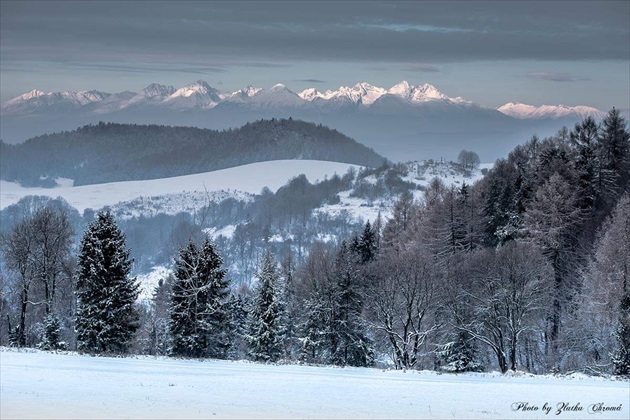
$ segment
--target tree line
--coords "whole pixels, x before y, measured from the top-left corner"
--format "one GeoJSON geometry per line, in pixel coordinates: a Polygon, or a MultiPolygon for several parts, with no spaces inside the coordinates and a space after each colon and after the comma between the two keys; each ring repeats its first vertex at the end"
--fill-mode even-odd
{"type": "Polygon", "coordinates": [[[3,314],[7,317],[12,345],[38,345],[45,348],[62,348],[61,336],[75,337],[70,347],[97,353],[135,352],[189,357],[248,358],[259,361],[291,360],[322,364],[369,366],[389,361],[398,369],[431,369],[454,372],[521,369],[536,373],[576,371],[628,374],[630,370],[630,186],[630,135],[626,122],[614,108],[600,124],[589,118],[542,141],[535,137],[497,162],[484,179],[475,184],[447,187],[436,178],[425,191],[423,200],[415,201],[411,193],[403,192],[395,204],[391,220],[367,222],[362,230],[334,244],[317,244],[298,265],[290,257],[264,252],[252,285],[231,285],[229,273],[214,245],[206,238],[191,240],[178,250],[173,275],[160,282],[149,305],[136,303],[137,289],[129,275],[129,256],[122,233],[109,213],[99,213],[86,230],[75,260],[69,247],[71,232],[56,228],[57,248],[38,236],[46,211],[63,220],[63,212],[44,210],[16,225],[3,242],[3,261],[12,279],[3,279],[3,314]],[[38,319],[38,334],[24,330],[26,316],[38,319]]]}

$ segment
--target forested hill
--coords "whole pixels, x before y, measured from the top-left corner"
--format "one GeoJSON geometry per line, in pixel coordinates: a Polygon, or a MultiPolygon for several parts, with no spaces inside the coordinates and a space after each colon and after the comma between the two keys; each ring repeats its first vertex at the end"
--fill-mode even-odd
{"type": "Polygon", "coordinates": [[[324,126],[292,119],[270,119],[249,123],[239,128],[221,131],[188,127],[102,123],[82,127],[77,130],[39,136],[17,145],[0,144],[0,176],[3,180],[20,182],[24,186],[54,186],[56,178],[71,178],[78,185],[119,181],[163,178],[222,169],[256,162],[280,159],[307,159],[333,161],[375,167],[383,163],[384,158],[372,150],[337,131],[324,126]]]}

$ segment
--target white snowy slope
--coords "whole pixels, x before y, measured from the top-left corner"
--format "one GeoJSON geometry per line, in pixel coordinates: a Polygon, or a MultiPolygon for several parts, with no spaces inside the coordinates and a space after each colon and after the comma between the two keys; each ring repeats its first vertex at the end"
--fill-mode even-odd
{"type": "Polygon", "coordinates": [[[519,103],[514,103],[510,102],[496,109],[500,112],[517,119],[556,119],[568,117],[584,118],[590,116],[599,119],[604,117],[605,113],[595,108],[584,106],[577,106],[571,107],[563,105],[547,105],[535,106],[519,103]]]}
{"type": "MultiPolygon", "coordinates": [[[[456,165],[451,162],[434,162],[430,164],[426,162],[407,162],[408,175],[402,179],[421,188],[413,191],[415,199],[419,201],[424,199],[424,190],[434,178],[438,178],[448,187],[461,187],[464,182],[470,186],[484,177],[482,170],[493,168],[493,163],[480,164],[478,168],[465,175],[456,165]]],[[[339,193],[340,202],[336,204],[327,204],[314,211],[336,217],[344,215],[352,220],[365,222],[369,221],[373,222],[377,219],[379,212],[384,221],[391,218],[393,206],[398,197],[393,196],[373,201],[362,198],[351,196],[352,189],[339,193]]],[[[375,185],[377,179],[372,175],[365,180],[375,185]]]]}
{"type": "Polygon", "coordinates": [[[341,419],[369,418],[386,419],[537,419],[550,418],[573,419],[628,419],[630,393],[627,381],[592,378],[581,375],[558,377],[521,374],[501,375],[497,373],[451,375],[425,371],[394,371],[364,368],[348,368],[261,364],[213,360],[187,360],[138,356],[125,358],[93,357],[73,353],[57,354],[32,350],[18,351],[0,347],[1,368],[0,383],[0,418],[51,419],[132,418],[171,419],[185,418],[250,419],[294,418],[341,419]],[[526,403],[537,411],[516,410],[519,403],[526,403]],[[577,411],[562,411],[556,414],[562,403],[577,411]],[[599,404],[614,411],[596,412],[599,404]],[[547,415],[543,410],[546,403],[551,409],[547,415]]]}
{"type": "Polygon", "coordinates": [[[202,80],[198,80],[198,81],[185,86],[177,90],[165,99],[162,103],[163,105],[176,110],[207,109],[214,108],[221,100],[219,95],[219,91],[210,86],[209,84],[202,80]]]}
{"type": "Polygon", "coordinates": [[[201,193],[231,190],[254,194],[260,193],[263,186],[275,191],[291,178],[304,173],[311,182],[329,177],[335,174],[343,175],[350,167],[359,168],[355,165],[334,162],[306,160],[280,160],[262,162],[210,172],[162,179],[108,183],[80,186],[61,186],[57,188],[25,188],[16,183],[0,180],[0,210],[29,195],[39,195],[64,198],[71,205],[81,211],[87,208],[97,209],[124,201],[129,201],[141,197],[150,197],[196,191],[201,193]]]}

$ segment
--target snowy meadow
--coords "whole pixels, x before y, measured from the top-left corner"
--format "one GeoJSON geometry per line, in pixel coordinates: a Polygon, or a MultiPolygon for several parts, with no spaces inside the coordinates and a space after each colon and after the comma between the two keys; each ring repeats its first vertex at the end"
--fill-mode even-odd
{"type": "Polygon", "coordinates": [[[559,418],[590,418],[599,419],[628,418],[630,391],[628,381],[589,377],[580,374],[565,376],[537,376],[520,373],[504,375],[496,373],[440,374],[428,371],[400,371],[347,367],[343,368],[296,365],[268,365],[241,361],[189,360],[142,356],[117,358],[84,356],[74,353],[60,353],[1,348],[0,398],[2,418],[267,418],[379,418],[404,419],[427,418],[520,418],[524,419],[559,418]]]}

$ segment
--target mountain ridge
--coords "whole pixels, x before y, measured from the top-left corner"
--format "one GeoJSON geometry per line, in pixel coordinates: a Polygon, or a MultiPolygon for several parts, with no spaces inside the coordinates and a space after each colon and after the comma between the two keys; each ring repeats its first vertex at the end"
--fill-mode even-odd
{"type": "MultiPolygon", "coordinates": [[[[342,103],[352,104],[356,106],[369,107],[387,94],[407,100],[411,104],[419,104],[435,101],[441,101],[454,104],[464,104],[488,109],[492,109],[458,97],[450,97],[441,92],[433,85],[427,83],[414,85],[404,80],[387,89],[364,82],[359,82],[352,86],[341,86],[336,90],[328,90],[323,93],[312,87],[296,93],[282,84],[278,84],[269,89],[256,88],[251,85],[233,92],[221,92],[201,79],[178,89],[156,83],[152,83],[136,94],[132,100],[121,100],[117,110],[111,105],[105,110],[99,110],[98,103],[117,93],[107,93],[94,90],[74,92],[43,92],[36,89],[4,102],[0,108],[5,115],[21,115],[40,111],[47,106],[53,108],[61,104],[65,104],[78,109],[85,105],[96,105],[95,110],[87,110],[99,113],[111,112],[123,110],[132,105],[138,106],[149,103],[153,106],[182,111],[187,110],[209,110],[225,102],[229,103],[250,104],[255,107],[303,107],[316,104],[319,108],[329,105],[334,107],[342,103]],[[150,97],[152,101],[142,101],[150,97]]],[[[581,105],[570,107],[562,105],[549,105],[533,106],[511,101],[495,109],[511,117],[519,119],[555,119],[569,116],[601,118],[604,113],[596,108],[581,105]]]]}

